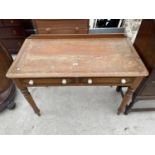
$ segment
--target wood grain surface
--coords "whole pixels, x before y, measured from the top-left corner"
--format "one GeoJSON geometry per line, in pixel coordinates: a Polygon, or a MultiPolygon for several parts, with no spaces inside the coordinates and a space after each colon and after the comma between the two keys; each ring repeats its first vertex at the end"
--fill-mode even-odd
{"type": "Polygon", "coordinates": [[[20,51],[13,64],[7,73],[7,77],[12,78],[33,78],[66,77],[143,77],[148,75],[148,72],[145,67],[137,53],[130,42],[125,36],[115,35],[92,35],[89,34],[85,35],[35,35],[25,40],[25,41],[20,51]]]}

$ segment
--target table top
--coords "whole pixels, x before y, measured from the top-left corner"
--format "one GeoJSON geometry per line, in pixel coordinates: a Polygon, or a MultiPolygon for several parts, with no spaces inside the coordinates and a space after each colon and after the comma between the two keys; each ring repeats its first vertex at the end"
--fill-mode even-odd
{"type": "Polygon", "coordinates": [[[7,77],[12,78],[39,78],[62,77],[132,77],[147,76],[148,72],[145,67],[137,53],[133,47],[131,43],[125,36],[117,34],[113,35],[93,35],[87,34],[85,35],[33,35],[26,39],[17,56],[15,60],[7,73],[7,77]]]}

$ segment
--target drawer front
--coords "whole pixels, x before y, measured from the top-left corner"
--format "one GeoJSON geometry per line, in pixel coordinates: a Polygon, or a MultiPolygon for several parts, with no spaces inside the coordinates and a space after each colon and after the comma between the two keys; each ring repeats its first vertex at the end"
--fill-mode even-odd
{"type": "Polygon", "coordinates": [[[89,77],[91,78],[80,78],[80,83],[86,85],[118,85],[127,86],[132,84],[134,80],[134,78],[112,78],[114,77],[108,78],[93,78],[89,77]]]}
{"type": "Polygon", "coordinates": [[[22,81],[23,85],[30,86],[38,86],[55,85],[59,85],[63,86],[68,85],[118,85],[127,86],[131,85],[134,80],[134,78],[53,78],[43,79],[39,79],[35,78],[37,79],[21,79],[21,83],[22,81]]]}
{"type": "Polygon", "coordinates": [[[72,78],[52,78],[48,79],[23,79],[21,80],[22,84],[28,86],[33,86],[31,87],[36,86],[41,86],[56,85],[64,86],[67,85],[72,85],[76,83],[76,79],[72,78]]]}
{"type": "Polygon", "coordinates": [[[7,19],[3,20],[4,27],[5,26],[21,26],[22,24],[22,20],[20,19],[7,19]]]}
{"type": "Polygon", "coordinates": [[[24,39],[4,39],[2,40],[1,40],[4,45],[7,49],[20,49],[20,48],[22,45],[24,41],[24,39]]]}
{"type": "Polygon", "coordinates": [[[19,27],[20,28],[0,28],[0,38],[12,38],[21,37],[25,37],[25,33],[23,28],[19,27]]]}
{"type": "Polygon", "coordinates": [[[72,27],[67,29],[55,28],[47,27],[45,28],[38,28],[37,33],[42,34],[87,34],[88,32],[88,30],[87,29],[83,29],[78,27],[72,27]]]}
{"type": "Polygon", "coordinates": [[[63,28],[67,28],[76,27],[84,28],[88,29],[88,24],[89,20],[35,20],[35,23],[38,28],[47,27],[63,28]]]}

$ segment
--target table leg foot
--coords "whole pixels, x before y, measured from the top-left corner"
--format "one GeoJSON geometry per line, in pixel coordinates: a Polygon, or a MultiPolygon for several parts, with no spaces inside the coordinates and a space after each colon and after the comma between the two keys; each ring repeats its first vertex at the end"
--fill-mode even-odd
{"type": "Polygon", "coordinates": [[[137,88],[141,82],[144,78],[145,77],[137,77],[133,82],[133,84],[129,87],[128,88],[128,89],[125,95],[124,96],[122,101],[118,109],[118,114],[120,114],[122,112],[128,113],[128,112],[131,108],[133,104],[131,101],[131,104],[128,104],[132,99],[134,93],[137,88]],[[127,106],[128,108],[127,107],[126,112],[125,109],[127,106]]]}
{"type": "Polygon", "coordinates": [[[39,111],[38,112],[34,112],[39,116],[41,116],[41,112],[39,111]]]}
{"type": "Polygon", "coordinates": [[[129,106],[126,106],[124,114],[127,115],[128,115],[129,112],[128,107],[129,106]]]}
{"type": "Polygon", "coordinates": [[[23,88],[21,89],[20,89],[25,98],[31,106],[36,114],[39,116],[41,116],[40,110],[35,103],[32,97],[27,88],[23,88]]]}
{"type": "Polygon", "coordinates": [[[131,101],[130,105],[128,105],[126,106],[124,114],[127,115],[128,115],[129,111],[130,113],[131,106],[129,106],[133,103],[131,101]]]}
{"type": "Polygon", "coordinates": [[[124,96],[120,106],[119,106],[117,114],[119,114],[123,112],[124,112],[125,108],[131,99],[133,94],[134,90],[130,88],[129,87],[125,95],[124,96]]]}

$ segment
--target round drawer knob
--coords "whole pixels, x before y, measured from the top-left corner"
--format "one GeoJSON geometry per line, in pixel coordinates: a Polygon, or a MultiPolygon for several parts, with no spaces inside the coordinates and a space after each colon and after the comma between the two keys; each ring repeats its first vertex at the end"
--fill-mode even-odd
{"type": "Polygon", "coordinates": [[[79,27],[75,27],[75,31],[79,31],[79,27]]]}
{"type": "Polygon", "coordinates": [[[46,32],[50,32],[51,30],[51,28],[46,28],[46,32]]]}
{"type": "Polygon", "coordinates": [[[29,80],[29,85],[33,85],[34,83],[34,81],[33,80],[29,80]]]}
{"type": "Polygon", "coordinates": [[[121,83],[124,84],[126,83],[126,79],[121,79],[121,83]]]}
{"type": "Polygon", "coordinates": [[[15,69],[18,71],[20,71],[20,68],[18,67],[15,69]]]}
{"type": "Polygon", "coordinates": [[[11,20],[10,23],[14,23],[14,20],[11,20]]]}
{"type": "Polygon", "coordinates": [[[92,79],[88,79],[88,84],[92,84],[92,79]]]}
{"type": "Polygon", "coordinates": [[[67,84],[67,80],[66,79],[62,79],[62,84],[67,84]]]}

